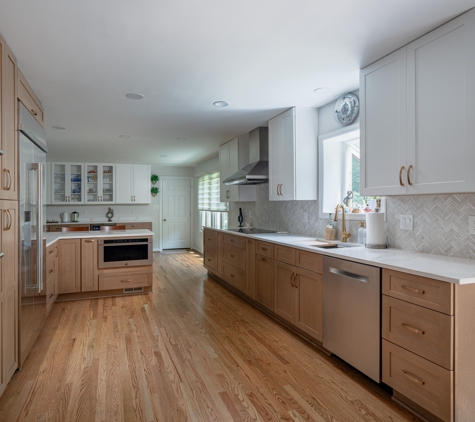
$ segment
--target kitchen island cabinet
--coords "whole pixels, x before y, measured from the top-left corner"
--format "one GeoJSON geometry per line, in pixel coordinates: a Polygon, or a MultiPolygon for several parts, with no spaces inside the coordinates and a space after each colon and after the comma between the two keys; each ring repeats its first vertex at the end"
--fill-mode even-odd
{"type": "Polygon", "coordinates": [[[97,265],[98,261],[97,252],[97,243],[98,239],[81,239],[81,292],[85,292],[98,290],[98,270],[97,265]]]}
{"type": "Polygon", "coordinates": [[[472,162],[475,151],[473,136],[475,129],[475,103],[471,100],[475,94],[475,80],[471,75],[475,74],[475,51],[472,46],[475,35],[475,9],[462,15],[365,68],[360,72],[361,130],[361,195],[403,195],[475,192],[475,167],[472,162]]]}
{"type": "Polygon", "coordinates": [[[274,259],[260,255],[256,255],[256,301],[258,302],[270,311],[274,311],[275,284],[274,267],[274,259]]]}

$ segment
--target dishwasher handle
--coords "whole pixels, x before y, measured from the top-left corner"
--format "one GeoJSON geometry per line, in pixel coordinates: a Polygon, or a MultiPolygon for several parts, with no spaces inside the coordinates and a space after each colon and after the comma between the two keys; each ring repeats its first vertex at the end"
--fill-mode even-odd
{"type": "Polygon", "coordinates": [[[368,282],[368,278],[369,277],[360,275],[343,270],[333,267],[329,267],[329,272],[338,275],[353,279],[358,281],[367,283],[368,282]]]}

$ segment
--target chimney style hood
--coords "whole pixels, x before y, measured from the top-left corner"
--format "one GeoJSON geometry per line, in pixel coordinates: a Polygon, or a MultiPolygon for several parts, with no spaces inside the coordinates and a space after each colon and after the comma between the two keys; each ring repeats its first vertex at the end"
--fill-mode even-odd
{"type": "Polygon", "coordinates": [[[269,182],[268,181],[268,127],[259,127],[249,132],[249,146],[250,164],[249,164],[223,181],[223,184],[228,185],[251,185],[269,182]]]}

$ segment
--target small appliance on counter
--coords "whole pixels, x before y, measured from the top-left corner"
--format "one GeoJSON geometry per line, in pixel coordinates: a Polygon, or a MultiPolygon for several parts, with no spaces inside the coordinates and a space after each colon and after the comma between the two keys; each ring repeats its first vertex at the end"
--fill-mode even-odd
{"type": "Polygon", "coordinates": [[[79,220],[79,213],[75,211],[71,213],[71,222],[78,222],[79,220]]]}
{"type": "Polygon", "coordinates": [[[377,209],[375,212],[371,212],[366,214],[366,235],[365,246],[368,248],[379,249],[388,248],[385,241],[384,222],[385,215],[377,209]]]}
{"type": "Polygon", "coordinates": [[[70,221],[70,216],[68,212],[64,212],[60,214],[61,222],[64,223],[69,223],[70,221]]]}

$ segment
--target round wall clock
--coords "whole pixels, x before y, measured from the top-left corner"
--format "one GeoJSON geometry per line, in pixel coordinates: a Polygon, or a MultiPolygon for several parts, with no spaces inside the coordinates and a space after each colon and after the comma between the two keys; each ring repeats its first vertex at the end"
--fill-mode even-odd
{"type": "Polygon", "coordinates": [[[345,126],[348,125],[354,121],[358,114],[359,108],[359,104],[358,97],[353,94],[345,94],[336,101],[335,108],[335,120],[345,126]]]}

